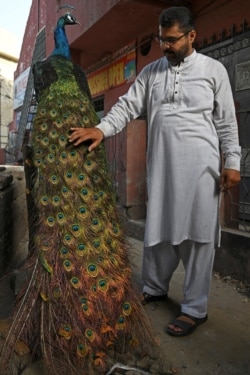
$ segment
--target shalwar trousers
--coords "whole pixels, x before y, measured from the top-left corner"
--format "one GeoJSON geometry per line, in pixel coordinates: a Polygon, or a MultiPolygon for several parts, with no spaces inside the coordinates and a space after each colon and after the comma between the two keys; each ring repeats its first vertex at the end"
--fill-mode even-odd
{"type": "Polygon", "coordinates": [[[187,240],[177,245],[172,245],[167,242],[162,242],[154,246],[144,248],[142,270],[143,291],[153,296],[168,294],[170,281],[174,272],[181,260],[185,270],[185,275],[183,289],[183,299],[181,302],[181,312],[191,315],[198,318],[202,318],[206,316],[207,312],[208,298],[211,282],[215,251],[214,242],[208,243],[201,243],[187,240]]]}

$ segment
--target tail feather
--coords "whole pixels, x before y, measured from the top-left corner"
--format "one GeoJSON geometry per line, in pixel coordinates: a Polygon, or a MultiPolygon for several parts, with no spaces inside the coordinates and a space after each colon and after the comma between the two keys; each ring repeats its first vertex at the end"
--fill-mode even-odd
{"type": "Polygon", "coordinates": [[[86,79],[82,72],[84,84],[79,84],[81,76],[75,66],[70,61],[54,57],[48,61],[39,64],[39,100],[32,138],[33,156],[32,163],[26,163],[36,167],[34,186],[31,191],[35,209],[35,219],[30,221],[34,227],[30,255],[25,266],[32,269],[32,274],[28,283],[18,297],[11,328],[2,349],[1,364],[9,361],[13,350],[20,339],[27,344],[34,360],[38,358],[44,358],[49,374],[104,374],[120,359],[127,359],[132,353],[140,358],[147,354],[151,355],[156,349],[155,338],[132,282],[130,259],[130,248],[126,239],[116,206],[116,197],[108,169],[103,143],[90,153],[85,143],[77,147],[68,142],[69,131],[71,127],[87,127],[96,125],[99,121],[88,93],[83,90],[86,79]],[[51,65],[57,78],[47,83],[51,65]],[[72,74],[77,70],[77,77],[72,74]],[[44,89],[40,86],[44,81],[44,89]]]}

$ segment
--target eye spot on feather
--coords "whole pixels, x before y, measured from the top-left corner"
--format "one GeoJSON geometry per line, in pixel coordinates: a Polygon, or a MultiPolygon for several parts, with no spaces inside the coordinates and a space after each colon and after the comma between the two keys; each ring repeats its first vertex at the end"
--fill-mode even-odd
{"type": "Polygon", "coordinates": [[[49,149],[51,153],[52,151],[52,153],[56,151],[57,150],[57,146],[54,144],[50,144],[49,149]]]}
{"type": "Polygon", "coordinates": [[[66,152],[62,152],[60,156],[62,159],[66,159],[67,157],[67,153],[66,152]]]}
{"type": "Polygon", "coordinates": [[[53,195],[52,200],[53,205],[58,206],[60,204],[61,200],[62,199],[58,196],[54,196],[53,195]]]}
{"type": "Polygon", "coordinates": [[[81,243],[80,243],[77,248],[76,253],[81,257],[83,257],[87,252],[87,248],[85,244],[81,243]]]}
{"type": "Polygon", "coordinates": [[[94,174],[92,178],[95,183],[100,183],[101,179],[101,177],[99,175],[95,174],[94,174]]]}
{"type": "Polygon", "coordinates": [[[50,112],[51,117],[56,117],[57,113],[58,112],[54,109],[53,108],[50,112]]]}
{"type": "Polygon", "coordinates": [[[61,128],[63,124],[62,120],[58,119],[57,119],[55,123],[57,128],[61,128]]]}
{"type": "Polygon", "coordinates": [[[44,109],[40,109],[39,114],[43,116],[44,115],[46,114],[46,109],[42,108],[44,109]]]}
{"type": "Polygon", "coordinates": [[[66,171],[65,177],[68,179],[72,179],[73,175],[73,173],[69,171],[67,173],[66,171]]]}
{"type": "Polygon", "coordinates": [[[100,290],[104,292],[108,290],[108,284],[107,280],[103,279],[102,279],[98,281],[98,286],[99,290],[100,290]]]}
{"type": "Polygon", "coordinates": [[[79,237],[81,233],[81,228],[79,224],[73,224],[71,228],[72,228],[72,230],[74,237],[79,237]]]}
{"type": "Polygon", "coordinates": [[[42,136],[41,135],[37,135],[35,138],[35,139],[38,143],[42,138],[42,136]]]}
{"type": "Polygon", "coordinates": [[[51,153],[49,155],[48,153],[47,160],[51,163],[55,161],[55,155],[51,153]]]}
{"type": "Polygon", "coordinates": [[[48,217],[47,220],[47,224],[51,227],[54,225],[55,221],[56,220],[52,217],[48,217]]]}
{"type": "Polygon", "coordinates": [[[81,190],[81,195],[86,196],[88,195],[88,189],[85,188],[81,190]]]}
{"type": "Polygon", "coordinates": [[[57,176],[56,175],[52,175],[51,177],[50,175],[49,181],[54,185],[58,184],[59,182],[59,180],[57,176]]]}
{"type": "Polygon", "coordinates": [[[59,335],[60,335],[66,339],[67,340],[69,340],[72,336],[72,330],[70,326],[68,325],[64,325],[60,327],[59,330],[59,335]]]}
{"type": "Polygon", "coordinates": [[[92,263],[87,266],[87,270],[90,276],[95,277],[98,275],[98,269],[96,265],[92,263]]]}
{"type": "Polygon", "coordinates": [[[94,331],[90,329],[86,329],[85,331],[85,335],[91,342],[94,341],[95,337],[95,335],[94,331]]]}
{"type": "Polygon", "coordinates": [[[57,138],[58,136],[58,132],[56,130],[52,130],[49,134],[49,136],[53,139],[57,138]]]}
{"type": "Polygon", "coordinates": [[[46,241],[42,243],[42,249],[43,251],[47,251],[51,249],[51,247],[49,241],[46,241]]]}
{"type": "Polygon", "coordinates": [[[123,330],[125,327],[125,318],[124,316],[120,316],[118,319],[116,326],[117,329],[119,330],[123,330]]]}
{"type": "Polygon", "coordinates": [[[66,146],[66,145],[68,141],[66,136],[64,135],[60,135],[59,140],[59,144],[62,146],[66,146]]]}
{"type": "Polygon", "coordinates": [[[57,220],[59,224],[63,224],[66,223],[66,219],[65,215],[61,212],[59,212],[56,217],[57,217],[57,220]]]}
{"type": "Polygon", "coordinates": [[[60,256],[63,258],[67,257],[69,253],[69,250],[65,247],[64,247],[60,249],[60,256]]]}
{"type": "Polygon", "coordinates": [[[72,277],[70,281],[72,285],[72,286],[77,289],[80,287],[80,282],[78,278],[77,277],[73,277],[73,279],[72,277]]]}
{"type": "Polygon", "coordinates": [[[63,265],[66,271],[69,272],[72,270],[72,264],[69,260],[65,260],[63,263],[63,265]]]}
{"type": "Polygon", "coordinates": [[[129,315],[131,314],[132,308],[130,303],[129,302],[125,302],[123,306],[123,311],[124,315],[128,316],[129,315]]]}
{"type": "Polygon", "coordinates": [[[41,197],[40,201],[43,205],[47,205],[49,203],[49,199],[48,196],[45,196],[41,197]]]}
{"type": "Polygon", "coordinates": [[[97,194],[94,194],[93,196],[93,200],[96,201],[98,201],[99,197],[97,194]]]}
{"type": "Polygon", "coordinates": [[[86,345],[81,343],[77,345],[77,355],[81,357],[86,357],[89,351],[89,347],[86,345]]]}
{"type": "Polygon", "coordinates": [[[100,248],[100,245],[101,243],[99,239],[97,239],[93,241],[93,245],[95,248],[96,249],[100,248]]]}
{"type": "Polygon", "coordinates": [[[42,144],[46,146],[46,144],[47,146],[49,142],[49,138],[48,137],[44,137],[41,141],[42,144]]]}
{"type": "Polygon", "coordinates": [[[43,123],[41,126],[41,131],[45,131],[49,128],[48,127],[47,123],[43,123]]]}
{"type": "Polygon", "coordinates": [[[34,161],[34,165],[37,167],[41,166],[42,164],[42,160],[40,159],[38,159],[34,161]]]}
{"type": "Polygon", "coordinates": [[[79,176],[78,174],[78,182],[82,183],[85,179],[85,175],[84,174],[80,174],[79,176]]]}

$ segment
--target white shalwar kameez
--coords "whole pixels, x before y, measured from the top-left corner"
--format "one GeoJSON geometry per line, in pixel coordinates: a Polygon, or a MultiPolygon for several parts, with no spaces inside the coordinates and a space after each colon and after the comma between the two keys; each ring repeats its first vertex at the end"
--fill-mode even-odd
{"type": "MultiPolygon", "coordinates": [[[[119,98],[118,102],[98,125],[106,137],[113,135],[121,131],[129,121],[147,112],[148,134],[147,165],[147,177],[148,195],[143,274],[145,284],[144,291],[154,295],[168,292],[168,285],[164,287],[160,281],[159,269],[154,271],[150,267],[153,261],[151,252],[159,251],[165,242],[165,254],[168,253],[167,243],[171,244],[175,250],[183,243],[198,243],[200,248],[202,243],[214,249],[214,245],[219,243],[219,183],[221,168],[221,150],[224,156],[226,168],[240,170],[240,150],[234,104],[230,85],[226,69],[220,62],[198,53],[194,50],[179,66],[172,66],[164,57],[146,66],[137,77],[127,94],[119,98]]],[[[206,307],[199,312],[192,308],[185,310],[185,302],[181,310],[198,317],[204,316],[206,307]]],[[[166,269],[161,271],[170,277],[176,266],[168,268],[169,259],[163,258],[166,269]]],[[[209,270],[210,274],[214,255],[211,251],[209,270]]]]}

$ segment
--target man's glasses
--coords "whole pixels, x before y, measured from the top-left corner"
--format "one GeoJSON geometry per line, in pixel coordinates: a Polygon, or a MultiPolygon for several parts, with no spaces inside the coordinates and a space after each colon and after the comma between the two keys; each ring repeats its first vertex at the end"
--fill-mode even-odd
{"type": "Polygon", "coordinates": [[[188,31],[179,37],[166,37],[164,38],[158,35],[155,38],[155,39],[158,43],[163,44],[173,45],[189,33],[192,30],[190,30],[188,31]]]}

